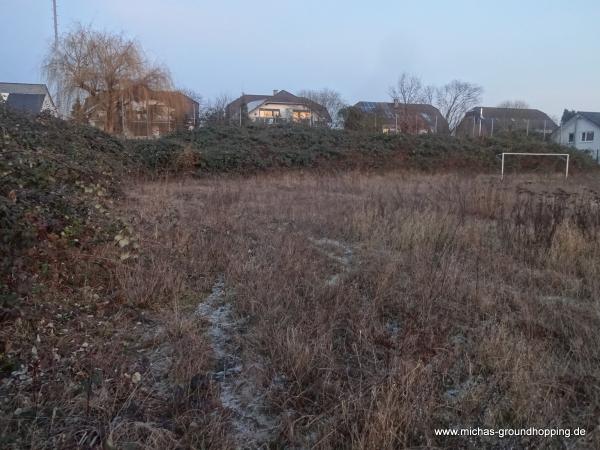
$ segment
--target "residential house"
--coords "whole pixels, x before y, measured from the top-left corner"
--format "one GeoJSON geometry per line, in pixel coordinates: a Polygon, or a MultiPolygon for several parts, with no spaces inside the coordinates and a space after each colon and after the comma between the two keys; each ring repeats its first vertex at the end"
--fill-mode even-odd
{"type": "Polygon", "coordinates": [[[87,97],[80,111],[74,110],[72,115],[80,117],[91,125],[104,130],[130,138],[142,138],[159,137],[175,131],[195,128],[199,122],[199,103],[179,91],[158,91],[140,87],[131,91],[124,92],[117,94],[116,104],[113,103],[112,128],[107,126],[107,110],[109,102],[105,100],[106,96],[101,94],[94,97],[87,97]]]}
{"type": "Polygon", "coordinates": [[[552,137],[554,141],[560,144],[570,146],[589,153],[600,163],[600,112],[576,112],[573,116],[561,124],[561,126],[553,133],[552,137]]]}
{"type": "Polygon", "coordinates": [[[304,97],[300,97],[283,90],[274,90],[272,95],[251,95],[245,94],[232,102],[226,107],[226,116],[233,123],[241,123],[246,120],[257,123],[271,124],[282,123],[300,123],[310,125],[328,125],[331,121],[330,115],[325,107],[304,97]]]}
{"type": "Polygon", "coordinates": [[[540,135],[544,138],[551,135],[555,131],[557,127],[556,123],[545,113],[536,109],[532,109],[489,107],[475,107],[466,113],[456,129],[456,136],[468,136],[472,137],[491,136],[509,132],[521,132],[528,135],[540,135]]]}
{"type": "Polygon", "coordinates": [[[349,129],[370,129],[388,133],[431,134],[449,134],[449,125],[438,109],[431,105],[425,104],[404,104],[397,101],[393,102],[375,102],[361,101],[352,106],[353,118],[346,120],[345,127],[349,129]]]}
{"type": "Polygon", "coordinates": [[[44,112],[57,116],[58,112],[46,85],[42,84],[12,83],[0,82],[0,100],[9,108],[18,112],[30,115],[37,115],[44,112]]]}

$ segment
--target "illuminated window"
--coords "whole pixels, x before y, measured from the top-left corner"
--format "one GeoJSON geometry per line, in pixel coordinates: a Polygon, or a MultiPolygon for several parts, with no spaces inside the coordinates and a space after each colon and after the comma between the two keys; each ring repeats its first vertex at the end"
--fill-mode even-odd
{"type": "Polygon", "coordinates": [[[311,115],[312,114],[308,111],[293,111],[293,119],[296,120],[306,120],[310,119],[311,115]]]}
{"type": "Polygon", "coordinates": [[[280,117],[280,110],[276,109],[260,109],[259,112],[259,117],[264,118],[276,118],[280,117]]]}

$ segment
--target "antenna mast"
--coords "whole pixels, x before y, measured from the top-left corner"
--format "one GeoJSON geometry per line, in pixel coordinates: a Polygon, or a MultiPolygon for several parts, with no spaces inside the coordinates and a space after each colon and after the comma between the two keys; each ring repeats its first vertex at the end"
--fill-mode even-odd
{"type": "Polygon", "coordinates": [[[58,46],[58,28],[57,11],[57,7],[56,0],[52,0],[53,6],[54,36],[54,45],[56,49],[58,46]]]}
{"type": "MultiPolygon", "coordinates": [[[[54,36],[54,49],[53,47],[54,52],[58,52],[59,41],[58,30],[57,7],[57,0],[52,0],[53,14],[54,36]]],[[[58,113],[58,117],[62,117],[61,104],[61,99],[62,91],[60,82],[57,82],[56,87],[56,95],[55,99],[56,103],[56,108],[58,113]]]]}

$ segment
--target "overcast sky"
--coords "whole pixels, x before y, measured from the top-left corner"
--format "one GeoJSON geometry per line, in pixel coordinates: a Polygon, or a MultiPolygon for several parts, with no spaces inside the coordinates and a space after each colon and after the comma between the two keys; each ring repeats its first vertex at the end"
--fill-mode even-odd
{"type": "MultiPolygon", "coordinates": [[[[241,93],[267,93],[274,89],[298,90],[327,87],[340,91],[347,102],[388,100],[388,88],[403,70],[420,75],[427,84],[442,84],[454,78],[474,82],[484,87],[483,106],[494,106],[503,100],[521,99],[551,115],[559,116],[564,108],[600,111],[600,2],[596,0],[503,0],[499,1],[443,0],[416,1],[392,0],[304,0],[300,1],[270,0],[58,0],[60,32],[66,32],[76,21],[110,31],[123,31],[140,42],[150,57],[168,66],[178,87],[193,89],[209,99],[223,92],[235,97],[241,93]]],[[[41,60],[53,37],[51,0],[0,0],[3,12],[0,33],[0,81],[42,82],[41,60]]]]}

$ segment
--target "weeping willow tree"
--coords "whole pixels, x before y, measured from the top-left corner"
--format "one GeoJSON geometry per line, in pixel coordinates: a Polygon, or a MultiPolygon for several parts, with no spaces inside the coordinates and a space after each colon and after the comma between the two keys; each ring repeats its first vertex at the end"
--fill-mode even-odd
{"type": "Polygon", "coordinates": [[[138,98],[140,92],[145,92],[147,97],[155,90],[169,90],[171,86],[171,78],[167,69],[149,62],[139,44],[135,41],[118,34],[94,30],[79,24],[71,31],[60,37],[57,46],[53,44],[45,59],[44,68],[48,82],[52,86],[60,86],[60,103],[68,111],[76,99],[85,98],[88,104],[105,111],[104,132],[113,133],[118,122],[118,112],[123,103],[123,98],[130,97],[135,93],[138,98]]]}

